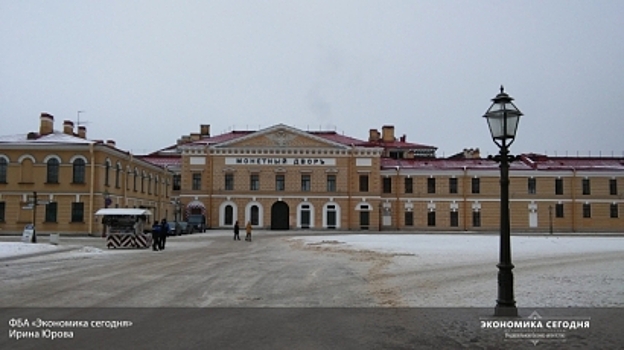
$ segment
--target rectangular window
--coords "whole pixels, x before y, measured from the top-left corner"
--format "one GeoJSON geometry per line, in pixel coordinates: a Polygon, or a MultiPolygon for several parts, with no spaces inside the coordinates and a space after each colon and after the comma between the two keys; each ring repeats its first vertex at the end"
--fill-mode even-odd
{"type": "Polygon", "coordinates": [[[431,177],[427,179],[427,193],[432,194],[436,193],[436,179],[431,177]]]}
{"type": "Polygon", "coordinates": [[[562,195],[564,194],[563,185],[563,179],[559,178],[558,178],[556,179],[555,180],[555,194],[558,195],[562,195]]]}
{"type": "Polygon", "coordinates": [[[172,186],[173,191],[180,191],[181,189],[181,174],[174,174],[172,178],[173,181],[172,186]]]}
{"type": "Polygon", "coordinates": [[[459,225],[459,216],[457,211],[451,211],[450,214],[450,226],[453,227],[458,227],[459,225]]]}
{"type": "Polygon", "coordinates": [[[530,178],[528,178],[528,194],[536,194],[536,179],[532,177],[530,178]]]}
{"type": "Polygon", "coordinates": [[[434,211],[429,211],[427,217],[428,226],[436,226],[436,212],[434,211]]]}
{"type": "Polygon", "coordinates": [[[413,212],[409,211],[406,211],[405,214],[405,226],[413,226],[414,224],[413,216],[413,212]]]}
{"type": "Polygon", "coordinates": [[[405,193],[413,193],[413,180],[411,177],[407,178],[407,176],[404,180],[405,193]]]}
{"type": "Polygon", "coordinates": [[[258,191],[260,186],[259,179],[259,174],[251,174],[250,177],[250,190],[253,191],[258,191]]]}
{"type": "Polygon", "coordinates": [[[369,188],[369,182],[368,175],[360,175],[359,178],[359,191],[362,192],[368,192],[369,188]]]}
{"type": "Polygon", "coordinates": [[[610,191],[610,195],[617,195],[617,180],[615,179],[610,179],[609,184],[610,191]]]}
{"type": "Polygon", "coordinates": [[[458,193],[458,182],[457,178],[449,178],[449,193],[454,194],[458,193]]]}
{"type": "Polygon", "coordinates": [[[558,218],[563,218],[564,216],[564,205],[561,203],[559,203],[555,205],[555,216],[558,218]]]}
{"type": "Polygon", "coordinates": [[[336,192],[336,175],[327,175],[327,192],[336,192]]]}
{"type": "Polygon", "coordinates": [[[311,176],[309,175],[302,175],[301,178],[301,191],[305,192],[309,192],[311,189],[311,176]]]}
{"type": "Polygon", "coordinates": [[[588,203],[584,203],[583,206],[583,218],[591,218],[591,205],[588,203]]]}
{"type": "Polygon", "coordinates": [[[480,211],[473,211],[473,227],[480,227],[481,225],[481,218],[480,211]]]}
{"type": "Polygon", "coordinates": [[[391,193],[392,191],[392,179],[389,177],[384,177],[383,180],[383,193],[391,193]]]}
{"type": "Polygon", "coordinates": [[[73,202],[71,206],[71,222],[84,222],[84,203],[80,202],[73,202]]]}
{"type": "Polygon", "coordinates": [[[618,218],[618,204],[616,203],[612,203],[610,206],[610,217],[613,218],[618,218]]]}
{"type": "Polygon", "coordinates": [[[285,191],[285,175],[281,174],[277,174],[275,180],[276,191],[285,191]]]}
{"type": "Polygon", "coordinates": [[[57,202],[51,202],[45,206],[45,222],[49,222],[53,223],[57,222],[57,202]]]}
{"type": "Polygon", "coordinates": [[[225,175],[225,189],[226,191],[230,191],[234,190],[234,175],[230,173],[226,174],[225,175]]]}
{"type": "Polygon", "coordinates": [[[472,194],[479,194],[480,192],[480,179],[478,178],[472,178],[472,194]]]}
{"type": "Polygon", "coordinates": [[[589,195],[591,194],[590,187],[590,180],[588,179],[583,179],[582,182],[582,194],[585,195],[589,195]]]}
{"type": "Polygon", "coordinates": [[[201,190],[201,173],[193,173],[192,176],[192,190],[201,190]]]}
{"type": "Polygon", "coordinates": [[[0,202],[0,222],[5,222],[5,214],[6,202],[0,202]]]}

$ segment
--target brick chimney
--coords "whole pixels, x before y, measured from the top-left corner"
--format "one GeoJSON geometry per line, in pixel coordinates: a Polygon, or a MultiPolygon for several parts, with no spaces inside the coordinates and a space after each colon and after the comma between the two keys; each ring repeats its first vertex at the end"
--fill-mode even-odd
{"type": "Polygon", "coordinates": [[[388,125],[386,125],[382,127],[382,141],[387,142],[391,142],[395,141],[394,132],[394,126],[388,125]]]}
{"type": "Polygon", "coordinates": [[[201,124],[200,127],[200,135],[203,137],[210,137],[210,125],[208,124],[201,124]]]}
{"type": "Polygon", "coordinates": [[[53,123],[54,119],[53,116],[47,113],[41,113],[40,118],[40,125],[39,134],[43,136],[43,135],[47,135],[53,133],[53,123]]]}
{"type": "Polygon", "coordinates": [[[65,120],[63,124],[63,130],[64,134],[70,135],[74,135],[73,134],[74,125],[73,122],[69,120],[65,120]]]}
{"type": "Polygon", "coordinates": [[[107,145],[114,148],[116,147],[116,142],[114,140],[110,140],[110,139],[106,141],[106,145],[107,145]]]}
{"type": "Polygon", "coordinates": [[[85,139],[86,139],[86,127],[84,126],[78,126],[78,137],[85,139]]]}
{"type": "Polygon", "coordinates": [[[369,132],[369,142],[374,142],[379,141],[379,137],[380,135],[378,130],[376,129],[370,129],[369,132]]]}

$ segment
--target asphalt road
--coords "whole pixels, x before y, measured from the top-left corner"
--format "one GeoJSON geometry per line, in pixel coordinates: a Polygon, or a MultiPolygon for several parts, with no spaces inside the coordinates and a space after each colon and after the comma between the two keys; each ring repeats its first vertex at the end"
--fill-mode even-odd
{"type": "MultiPolygon", "coordinates": [[[[466,307],[479,298],[493,299],[482,292],[496,290],[492,263],[486,262],[460,266],[452,265],[422,267],[408,255],[348,250],[333,242],[305,245],[288,234],[257,233],[253,242],[233,241],[228,232],[213,232],[169,238],[166,250],[107,250],[102,238],[63,238],[63,244],[94,247],[85,253],[72,252],[3,261],[0,273],[0,326],[6,327],[9,319],[83,319],[132,320],[133,327],[112,330],[92,329],[76,329],[72,338],[55,340],[0,338],[0,348],[53,348],[130,349],[141,348],[148,344],[154,349],[232,348],[291,349],[369,349],[500,348],[530,348],[536,346],[528,341],[509,343],[500,332],[483,332],[479,319],[492,316],[492,308],[418,309],[409,307],[451,306],[466,307]]],[[[621,308],[593,316],[596,328],[568,336],[568,345],[575,343],[584,348],[609,348],[624,341],[618,331],[624,319],[621,308]]],[[[536,271],[535,278],[542,272],[560,268],[591,268],[592,262],[624,264],[623,254],[598,254],[593,256],[564,256],[552,261],[526,261],[525,268],[536,271]]],[[[541,341],[542,348],[559,348],[560,343],[541,341]]],[[[1,336],[16,328],[0,328],[1,336]]],[[[596,311],[586,310],[579,314],[592,316],[596,311]]],[[[532,310],[521,310],[521,316],[526,317],[532,310]]]]}

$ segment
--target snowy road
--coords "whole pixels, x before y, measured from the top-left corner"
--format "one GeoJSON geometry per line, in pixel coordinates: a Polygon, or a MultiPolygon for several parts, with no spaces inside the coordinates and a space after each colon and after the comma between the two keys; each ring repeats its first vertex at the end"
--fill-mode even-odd
{"type": "MultiPolygon", "coordinates": [[[[447,307],[490,307],[495,304],[498,244],[497,236],[431,235],[370,235],[298,236],[258,233],[253,242],[233,242],[227,232],[212,232],[205,234],[170,238],[166,251],[136,250],[106,250],[100,238],[65,239],[69,244],[90,247],[67,252],[3,261],[0,307],[231,307],[370,307],[374,306],[447,307]]],[[[624,307],[624,237],[525,237],[519,236],[512,239],[516,302],[523,307],[624,307]]]]}

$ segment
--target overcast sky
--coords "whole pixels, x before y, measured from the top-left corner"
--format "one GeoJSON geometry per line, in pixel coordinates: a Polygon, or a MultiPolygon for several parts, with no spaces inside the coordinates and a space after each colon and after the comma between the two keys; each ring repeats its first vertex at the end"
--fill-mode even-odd
{"type": "Polygon", "coordinates": [[[259,129],[282,123],[306,130],[329,129],[366,140],[369,129],[394,124],[397,137],[406,134],[409,141],[438,147],[438,156],[451,155],[465,148],[480,148],[484,155],[497,153],[483,116],[502,83],[523,113],[516,142],[511,146],[512,153],[533,152],[563,155],[624,154],[624,1],[607,0],[481,1],[406,0],[220,1],[100,0],[52,1],[0,0],[0,134],[7,135],[37,130],[41,111],[55,116],[55,128],[61,131],[63,119],[76,120],[79,109],[90,139],[115,139],[119,147],[141,154],[173,144],[181,135],[199,131],[199,124],[210,124],[213,135],[235,129],[259,129]]]}

